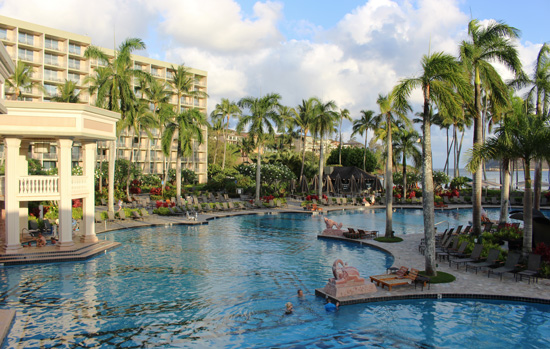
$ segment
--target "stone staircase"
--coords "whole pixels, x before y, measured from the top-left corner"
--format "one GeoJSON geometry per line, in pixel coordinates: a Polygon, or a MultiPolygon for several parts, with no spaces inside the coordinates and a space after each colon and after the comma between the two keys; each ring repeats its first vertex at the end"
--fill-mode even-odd
{"type": "Polygon", "coordinates": [[[59,250],[56,246],[34,247],[25,248],[21,253],[12,254],[0,253],[0,266],[40,263],[48,263],[68,261],[81,261],[86,260],[112,249],[119,247],[121,244],[117,242],[101,240],[96,243],[76,243],[71,249],[65,250],[59,250]]]}

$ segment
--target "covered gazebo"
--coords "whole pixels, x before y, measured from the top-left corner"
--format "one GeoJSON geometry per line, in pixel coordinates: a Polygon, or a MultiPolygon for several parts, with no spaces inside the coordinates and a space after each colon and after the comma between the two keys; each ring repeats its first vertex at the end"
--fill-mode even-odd
{"type": "Polygon", "coordinates": [[[377,176],[370,174],[363,170],[353,166],[347,167],[339,167],[336,166],[327,168],[327,173],[335,181],[334,186],[337,192],[338,182],[345,183],[346,190],[342,190],[344,186],[340,187],[340,191],[352,192],[353,191],[360,191],[370,189],[377,191],[382,189],[381,183],[377,176]]]}
{"type": "Polygon", "coordinates": [[[28,201],[57,201],[59,210],[59,241],[56,247],[61,250],[71,249],[74,244],[72,233],[72,199],[82,199],[83,221],[80,227],[82,237],[81,242],[97,243],[94,221],[95,201],[94,180],[97,150],[97,141],[116,140],[116,123],[121,116],[117,113],[81,104],[11,101],[4,101],[8,114],[0,114],[0,137],[4,145],[5,163],[5,176],[0,176],[0,237],[2,241],[1,253],[19,253],[22,249],[21,238],[23,229],[27,228],[28,212],[28,201]],[[28,155],[46,147],[55,147],[58,175],[28,175],[28,155]],[[80,143],[82,155],[80,163],[83,170],[82,175],[71,175],[72,163],[72,149],[75,142],[80,143]]]}

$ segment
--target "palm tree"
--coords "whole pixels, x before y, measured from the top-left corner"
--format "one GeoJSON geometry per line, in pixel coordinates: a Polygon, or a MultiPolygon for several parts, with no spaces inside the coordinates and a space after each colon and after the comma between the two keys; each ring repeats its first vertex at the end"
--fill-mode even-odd
{"type": "MultiPolygon", "coordinates": [[[[162,81],[152,78],[143,80],[140,89],[143,93],[143,97],[151,104],[153,118],[155,118],[159,132],[159,134],[162,138],[164,132],[165,126],[175,114],[171,111],[172,107],[169,104],[172,93],[168,84],[162,81]]],[[[171,148],[168,148],[167,152],[162,151],[162,171],[163,175],[162,188],[163,193],[166,184],[168,167],[171,163],[170,158],[167,162],[166,156],[171,157],[171,148]]],[[[147,150],[147,154],[150,164],[150,146],[151,142],[149,140],[147,150]]]]}
{"type": "Polygon", "coordinates": [[[237,117],[241,114],[241,110],[235,102],[230,101],[226,98],[222,98],[221,103],[215,105],[215,109],[212,111],[211,116],[213,118],[217,116],[223,119],[226,119],[223,136],[224,140],[224,149],[222,167],[222,171],[225,167],[226,160],[227,140],[227,134],[229,126],[229,122],[231,117],[237,117]]]}
{"type": "MultiPolygon", "coordinates": [[[[510,84],[518,90],[528,86],[529,88],[524,99],[531,102],[534,100],[535,109],[537,117],[542,117],[547,114],[550,101],[550,47],[546,42],[539,51],[532,76],[523,75],[519,78],[512,81],[510,84]]],[[[542,165],[540,161],[535,164],[534,201],[535,209],[540,209],[542,173],[542,165]]]]}
{"type": "Polygon", "coordinates": [[[349,121],[352,121],[349,110],[347,109],[340,109],[339,114],[340,119],[339,132],[339,165],[343,164],[342,163],[341,159],[342,143],[342,125],[343,119],[345,119],[349,121]]]}
{"type": "MultiPolygon", "coordinates": [[[[95,46],[88,46],[83,55],[87,58],[93,58],[107,62],[107,66],[103,69],[98,69],[96,74],[102,74],[95,79],[99,84],[96,91],[99,104],[104,105],[110,110],[121,113],[121,120],[125,119],[129,110],[133,107],[135,97],[132,87],[133,78],[146,75],[146,73],[133,68],[133,62],[131,56],[132,52],[136,50],[145,49],[145,44],[141,39],[135,38],[128,38],[118,46],[118,50],[115,51],[115,56],[112,60],[99,48],[95,46]]],[[[114,212],[114,180],[116,153],[116,142],[111,140],[109,148],[109,183],[108,210],[114,212]]]]}
{"type": "Polygon", "coordinates": [[[215,143],[214,155],[213,162],[211,163],[216,164],[217,162],[218,148],[219,143],[220,133],[224,132],[224,122],[223,118],[211,115],[211,125],[210,129],[213,133],[216,140],[215,143]]]}
{"type": "Polygon", "coordinates": [[[325,103],[321,102],[316,105],[313,112],[313,119],[312,128],[315,134],[319,136],[320,142],[320,149],[319,168],[318,173],[319,177],[318,184],[318,195],[320,199],[322,196],[324,161],[324,149],[323,144],[324,137],[335,131],[335,127],[339,116],[336,111],[337,107],[335,102],[331,100],[325,103]]]}
{"type": "Polygon", "coordinates": [[[173,139],[177,139],[176,179],[176,190],[177,202],[180,202],[181,196],[181,186],[182,158],[184,155],[193,156],[193,142],[195,141],[201,144],[204,142],[202,128],[207,125],[206,116],[199,110],[194,108],[192,109],[187,109],[176,115],[174,121],[167,124],[165,132],[162,139],[162,145],[165,152],[170,151],[173,139]]]}
{"type": "Polygon", "coordinates": [[[275,133],[275,127],[281,127],[282,121],[278,113],[280,95],[276,93],[272,93],[260,98],[249,97],[242,98],[238,103],[239,107],[248,110],[249,114],[241,116],[237,125],[237,132],[241,132],[249,124],[248,134],[251,140],[254,140],[258,150],[256,180],[256,189],[255,198],[258,202],[260,198],[261,182],[261,154],[265,143],[268,139],[273,137],[275,133]]]}
{"type": "Polygon", "coordinates": [[[80,92],[77,88],[75,82],[69,80],[65,80],[65,84],[57,86],[58,94],[50,99],[55,102],[74,103],[79,103],[79,96],[80,92]]]}
{"type": "Polygon", "coordinates": [[[363,166],[363,170],[366,170],[366,157],[368,146],[368,129],[374,129],[377,127],[375,115],[374,116],[375,112],[371,110],[361,110],[361,118],[353,122],[352,131],[353,129],[352,136],[359,133],[360,135],[364,134],[365,138],[365,145],[363,166]]]}
{"type": "Polygon", "coordinates": [[[419,149],[420,136],[417,131],[403,127],[404,128],[398,128],[398,130],[395,134],[395,138],[393,146],[394,151],[399,154],[402,160],[403,184],[403,197],[407,198],[407,158],[412,158],[415,167],[420,164],[422,155],[419,149]]]}
{"type": "Polygon", "coordinates": [[[307,100],[302,100],[301,105],[297,106],[297,112],[294,119],[294,125],[300,129],[302,141],[302,161],[299,180],[301,180],[303,176],[304,170],[306,147],[306,141],[307,135],[309,131],[312,126],[313,118],[313,112],[316,105],[320,103],[318,99],[314,97],[311,97],[307,100]]]}
{"type": "Polygon", "coordinates": [[[505,154],[510,159],[519,159],[523,160],[525,178],[524,205],[523,212],[524,218],[523,254],[526,258],[532,251],[532,207],[533,209],[530,167],[531,161],[544,158],[550,156],[550,129],[547,118],[541,118],[533,114],[519,113],[513,113],[512,115],[504,119],[503,124],[498,127],[495,132],[495,137],[488,139],[485,143],[475,147],[472,153],[472,157],[468,166],[471,171],[477,169],[483,159],[497,158],[501,157],[505,154]]]}
{"type": "Polygon", "coordinates": [[[376,117],[376,121],[379,125],[385,122],[386,148],[387,153],[385,178],[386,190],[386,224],[385,237],[391,237],[393,231],[392,227],[393,199],[393,161],[392,156],[393,152],[392,145],[392,127],[396,120],[401,120],[405,125],[410,125],[410,121],[405,114],[409,107],[408,104],[398,104],[399,101],[393,93],[385,95],[379,94],[377,101],[381,113],[376,117]]]}
{"type": "Polygon", "coordinates": [[[20,60],[19,59],[15,65],[14,73],[6,82],[7,86],[15,91],[12,99],[17,100],[21,98],[22,90],[32,90],[33,88],[37,88],[44,92],[43,86],[37,82],[32,81],[31,79],[33,72],[33,67],[20,60]]]}
{"type": "MultiPolygon", "coordinates": [[[[500,76],[490,62],[495,61],[502,63],[517,76],[521,73],[521,64],[518,53],[511,40],[519,37],[519,30],[500,22],[493,22],[484,27],[476,19],[469,21],[468,30],[469,39],[462,42],[460,46],[460,58],[473,83],[474,101],[473,108],[474,130],[474,146],[482,143],[483,135],[483,125],[481,111],[482,87],[491,94],[494,102],[501,106],[507,105],[508,101],[507,89],[500,76]]],[[[482,172],[477,170],[474,174],[473,187],[473,231],[476,235],[481,233],[481,218],[482,172]]]]}
{"type": "Polygon", "coordinates": [[[426,273],[432,276],[436,276],[435,249],[434,210],[434,195],[431,142],[431,134],[430,130],[432,118],[430,112],[432,105],[436,105],[440,112],[451,114],[461,112],[462,100],[461,96],[468,96],[469,86],[458,62],[453,56],[442,53],[435,53],[424,57],[421,62],[423,75],[417,77],[401,80],[394,90],[400,105],[404,106],[412,91],[417,88],[421,88],[423,93],[423,112],[424,110],[422,129],[423,136],[422,140],[422,186],[424,229],[425,239],[427,248],[425,253],[426,273]]]}

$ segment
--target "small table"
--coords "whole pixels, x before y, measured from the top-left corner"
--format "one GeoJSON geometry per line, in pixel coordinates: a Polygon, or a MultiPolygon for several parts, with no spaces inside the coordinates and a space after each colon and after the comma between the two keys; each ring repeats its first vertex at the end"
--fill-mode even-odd
{"type": "Polygon", "coordinates": [[[428,285],[428,289],[430,289],[430,278],[426,277],[427,276],[418,275],[414,281],[415,286],[415,290],[419,282],[422,286],[422,292],[426,284],[428,285]]]}
{"type": "Polygon", "coordinates": [[[386,273],[388,274],[392,274],[396,273],[397,270],[398,272],[399,268],[395,267],[390,267],[386,269],[386,273]]]}

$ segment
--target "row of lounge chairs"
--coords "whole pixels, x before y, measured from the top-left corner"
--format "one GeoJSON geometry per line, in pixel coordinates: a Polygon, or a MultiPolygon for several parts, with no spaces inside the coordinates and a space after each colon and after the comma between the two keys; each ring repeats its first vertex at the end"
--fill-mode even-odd
{"type": "Polygon", "coordinates": [[[370,230],[366,230],[358,229],[356,230],[352,228],[348,228],[348,232],[343,233],[344,237],[352,239],[357,239],[374,238],[378,236],[378,231],[370,230]]]}
{"type": "Polygon", "coordinates": [[[112,222],[118,219],[123,221],[129,219],[139,219],[143,220],[150,215],[145,208],[140,208],[138,214],[138,211],[131,211],[131,216],[127,217],[125,210],[120,210],[118,213],[118,217],[116,217],[114,212],[107,211],[107,218],[103,220],[102,212],[95,212],[95,223],[101,223],[105,221],[112,222]]]}
{"type": "Polygon", "coordinates": [[[397,272],[392,274],[386,274],[370,276],[370,281],[376,283],[376,285],[383,288],[386,286],[390,292],[394,286],[399,286],[404,285],[408,285],[414,283],[421,282],[423,288],[427,283],[429,286],[430,279],[426,277],[419,275],[419,271],[415,268],[411,268],[410,271],[407,267],[401,266],[397,272]]]}

